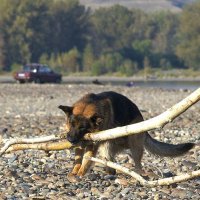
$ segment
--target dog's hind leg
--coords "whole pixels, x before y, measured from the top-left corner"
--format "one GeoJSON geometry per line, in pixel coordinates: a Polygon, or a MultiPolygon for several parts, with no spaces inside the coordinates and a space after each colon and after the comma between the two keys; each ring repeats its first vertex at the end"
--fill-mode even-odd
{"type": "Polygon", "coordinates": [[[137,135],[129,136],[128,139],[129,146],[131,153],[133,159],[135,164],[135,171],[139,173],[143,173],[142,168],[141,161],[143,156],[144,146],[144,136],[143,134],[139,134],[137,135]]]}
{"type": "Polygon", "coordinates": [[[87,158],[88,157],[92,157],[96,155],[96,152],[97,148],[93,145],[89,145],[85,147],[85,151],[83,157],[81,166],[77,174],[80,177],[84,176],[86,172],[87,172],[91,165],[92,161],[87,158]]]}
{"type": "MultiPolygon", "coordinates": [[[[107,141],[105,142],[101,142],[103,143],[99,146],[99,150],[98,150],[100,155],[99,155],[103,160],[110,161],[114,162],[115,160],[116,153],[120,150],[120,146],[116,146],[115,144],[112,144],[112,141],[107,141]]],[[[107,173],[112,175],[116,174],[116,170],[112,168],[108,167],[105,168],[106,172],[107,173]]]]}

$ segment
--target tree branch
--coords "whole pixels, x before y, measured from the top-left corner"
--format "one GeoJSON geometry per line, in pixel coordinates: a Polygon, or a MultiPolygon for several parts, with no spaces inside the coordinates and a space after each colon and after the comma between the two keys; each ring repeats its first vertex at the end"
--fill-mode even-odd
{"type": "MultiPolygon", "coordinates": [[[[120,137],[128,136],[128,135],[141,133],[150,130],[163,127],[163,126],[172,121],[178,116],[185,111],[194,104],[200,100],[200,88],[199,88],[187,97],[163,113],[151,119],[138,123],[126,126],[103,131],[96,133],[89,133],[85,135],[84,139],[94,141],[100,141],[112,139],[120,137]]],[[[22,138],[12,139],[6,142],[4,146],[0,151],[0,157],[3,153],[7,152],[25,149],[36,149],[48,151],[53,150],[61,150],[69,148],[73,146],[70,142],[65,139],[52,135],[44,137],[36,138],[28,138],[30,139],[22,138]],[[51,142],[53,143],[46,143],[51,142]]],[[[141,183],[142,185],[151,187],[161,185],[168,185],[174,183],[188,180],[200,176],[200,170],[195,171],[177,176],[162,179],[154,181],[148,181],[138,174],[130,170],[115,163],[108,161],[104,161],[93,157],[91,158],[87,158],[95,162],[98,162],[105,165],[110,167],[121,171],[133,177],[141,183]]]]}
{"type": "Polygon", "coordinates": [[[187,110],[187,109],[200,100],[200,88],[194,91],[194,92],[184,99],[163,113],[155,117],[148,120],[130,125],[125,126],[98,132],[96,133],[88,133],[83,139],[95,141],[100,141],[118,138],[118,137],[122,137],[134,134],[136,134],[155,129],[164,127],[167,123],[171,122],[178,116],[187,110]]]}
{"type": "MultiPolygon", "coordinates": [[[[59,140],[60,138],[53,135],[51,135],[49,136],[42,137],[36,138],[18,138],[12,139],[7,141],[4,146],[0,151],[0,156],[12,145],[17,144],[28,144],[39,143],[52,141],[59,140]]],[[[17,145],[19,146],[21,145],[17,145]]],[[[18,150],[17,148],[16,150],[18,150]]],[[[28,145],[27,146],[28,148],[28,145]]]]}
{"type": "MultiPolygon", "coordinates": [[[[128,135],[141,133],[150,130],[163,127],[166,124],[172,121],[178,116],[182,113],[186,111],[187,109],[200,100],[200,88],[194,91],[194,92],[184,99],[163,113],[151,119],[141,122],[134,124],[107,130],[98,132],[99,133],[89,133],[85,135],[84,139],[87,140],[96,141],[100,141],[118,138],[119,137],[123,137],[128,135]]],[[[25,146],[29,149],[29,145],[25,145],[23,147],[20,147],[20,144],[35,143],[47,142],[57,140],[61,139],[60,138],[53,135],[44,137],[36,138],[29,138],[31,139],[19,138],[10,140],[7,142],[5,144],[0,151],[0,157],[11,145],[15,144],[19,144],[17,149],[16,147],[16,151],[17,150],[21,148],[25,149],[25,146]]],[[[64,145],[63,148],[69,148],[72,146],[68,145],[64,145]]],[[[62,147],[61,147],[58,147],[60,151],[62,147]]],[[[34,146],[35,149],[38,146],[34,146]]],[[[65,141],[69,143],[67,140],[65,141]]]]}
{"type": "Polygon", "coordinates": [[[13,151],[29,149],[34,149],[48,151],[62,150],[71,148],[73,145],[69,142],[66,140],[60,140],[62,141],[47,143],[39,143],[29,144],[31,143],[23,144],[25,143],[21,144],[15,144],[9,147],[6,151],[6,153],[13,151]]]}
{"type": "Polygon", "coordinates": [[[106,161],[96,158],[92,157],[88,157],[88,159],[94,162],[100,163],[106,166],[113,168],[122,172],[128,175],[129,175],[137,180],[141,185],[149,187],[152,187],[164,185],[171,185],[169,184],[185,181],[200,176],[200,170],[195,171],[188,173],[182,174],[180,175],[167,178],[159,179],[161,180],[149,181],[145,180],[144,178],[135,172],[133,171],[131,171],[127,168],[119,165],[119,164],[111,162],[112,161],[106,161]]]}

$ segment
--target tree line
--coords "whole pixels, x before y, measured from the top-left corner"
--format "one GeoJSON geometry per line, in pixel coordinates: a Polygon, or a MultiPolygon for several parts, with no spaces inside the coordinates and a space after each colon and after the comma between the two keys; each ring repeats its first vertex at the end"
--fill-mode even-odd
{"type": "Polygon", "coordinates": [[[83,72],[94,75],[101,75],[109,73],[118,73],[126,75],[132,75],[139,70],[143,69],[147,70],[153,68],[169,69],[176,68],[189,68],[197,70],[199,69],[200,56],[199,52],[200,46],[200,21],[198,20],[200,16],[200,3],[199,1],[184,8],[181,13],[174,13],[163,11],[153,13],[149,13],[136,9],[129,10],[128,8],[118,5],[107,8],[100,8],[94,11],[87,9],[76,0],[54,0],[50,1],[42,0],[37,0],[33,1],[27,0],[0,0],[0,71],[10,71],[23,64],[33,62],[45,63],[66,74],[74,72],[83,72]]]}

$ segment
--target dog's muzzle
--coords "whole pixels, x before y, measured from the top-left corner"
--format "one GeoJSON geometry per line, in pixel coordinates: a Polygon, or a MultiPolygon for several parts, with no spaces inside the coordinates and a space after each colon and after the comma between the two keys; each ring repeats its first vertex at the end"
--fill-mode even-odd
{"type": "Polygon", "coordinates": [[[73,144],[77,144],[83,137],[83,136],[88,132],[84,129],[80,130],[77,130],[79,131],[73,130],[69,132],[68,131],[67,137],[68,141],[72,143],[73,144]]]}

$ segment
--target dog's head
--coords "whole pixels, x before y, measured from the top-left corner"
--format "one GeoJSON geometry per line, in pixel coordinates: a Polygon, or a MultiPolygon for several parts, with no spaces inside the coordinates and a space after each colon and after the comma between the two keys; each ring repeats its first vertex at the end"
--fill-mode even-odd
{"type": "Polygon", "coordinates": [[[67,117],[66,128],[68,132],[67,134],[67,138],[70,142],[74,144],[79,142],[84,136],[87,133],[91,133],[99,130],[99,126],[101,125],[103,118],[97,114],[97,110],[95,104],[88,103],[82,102],[78,102],[72,107],[60,105],[59,108],[65,113],[67,117]]]}

